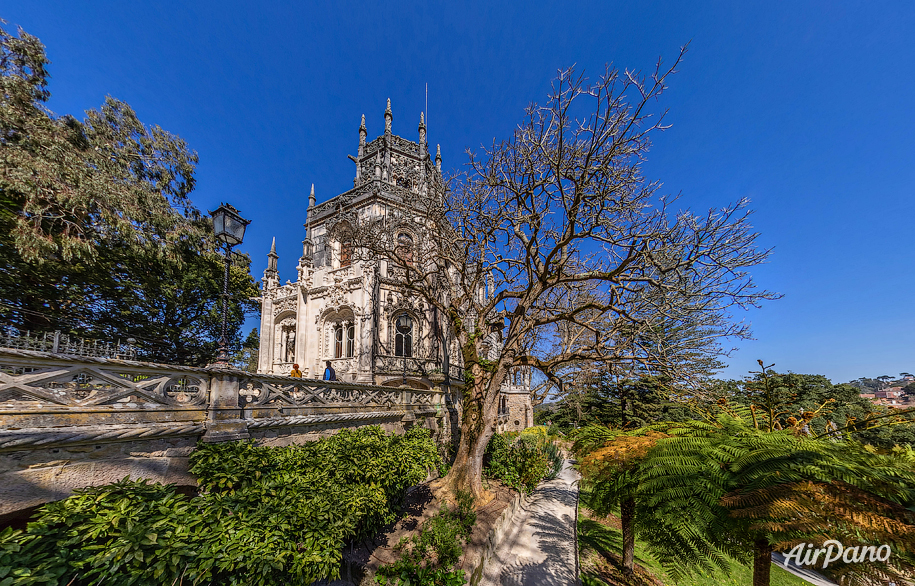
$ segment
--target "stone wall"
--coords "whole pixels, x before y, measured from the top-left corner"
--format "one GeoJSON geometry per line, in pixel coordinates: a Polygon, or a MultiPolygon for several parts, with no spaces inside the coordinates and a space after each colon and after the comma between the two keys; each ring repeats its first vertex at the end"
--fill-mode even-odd
{"type": "Polygon", "coordinates": [[[525,391],[521,392],[510,392],[503,391],[502,395],[506,409],[500,413],[497,429],[498,432],[515,431],[520,431],[529,427],[533,426],[533,410],[529,392],[525,391]]]}
{"type": "Polygon", "coordinates": [[[423,390],[252,374],[228,368],[192,368],[109,359],[80,357],[22,350],[0,349],[0,521],[14,517],[43,503],[64,498],[79,488],[104,484],[126,477],[141,478],[191,487],[196,483],[188,471],[188,457],[198,441],[213,442],[252,439],[263,445],[283,446],[326,437],[344,428],[374,425],[398,433],[417,425],[431,429],[438,442],[450,441],[455,411],[442,389],[423,390]]]}

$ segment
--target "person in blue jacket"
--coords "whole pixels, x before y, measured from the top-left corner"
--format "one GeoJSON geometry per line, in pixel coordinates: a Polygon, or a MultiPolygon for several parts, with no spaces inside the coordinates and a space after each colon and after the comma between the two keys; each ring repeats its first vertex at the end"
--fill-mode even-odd
{"type": "Polygon", "coordinates": [[[332,366],[330,361],[326,361],[326,368],[323,376],[323,380],[328,381],[336,381],[336,375],[335,371],[332,366]]]}

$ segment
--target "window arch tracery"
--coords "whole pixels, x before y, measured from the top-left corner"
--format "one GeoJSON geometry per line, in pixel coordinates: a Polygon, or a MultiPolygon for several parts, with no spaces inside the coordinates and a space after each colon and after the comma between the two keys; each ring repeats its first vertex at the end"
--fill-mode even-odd
{"type": "Polygon", "coordinates": [[[394,356],[413,357],[413,348],[414,328],[413,319],[408,313],[404,312],[399,314],[395,319],[394,330],[394,356]]]}
{"type": "Polygon", "coordinates": [[[334,341],[333,358],[350,358],[354,357],[355,341],[355,324],[349,320],[335,324],[333,327],[333,335],[334,341]]]}
{"type": "Polygon", "coordinates": [[[353,230],[347,221],[342,221],[332,228],[334,241],[336,241],[335,248],[338,264],[338,268],[344,268],[352,265],[355,247],[354,234],[353,230]]]}
{"type": "Polygon", "coordinates": [[[411,235],[406,232],[400,232],[397,237],[397,255],[399,258],[405,265],[412,266],[414,261],[414,241],[411,235]]]}
{"type": "Polygon", "coordinates": [[[355,319],[352,310],[346,308],[339,311],[335,311],[326,315],[324,319],[324,335],[325,343],[323,354],[323,359],[353,358],[356,353],[355,319]]]}

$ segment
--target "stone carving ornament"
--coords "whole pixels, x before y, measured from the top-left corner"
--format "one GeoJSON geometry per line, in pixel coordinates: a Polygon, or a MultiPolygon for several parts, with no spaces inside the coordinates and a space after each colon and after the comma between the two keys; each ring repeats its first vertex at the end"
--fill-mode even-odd
{"type": "Polygon", "coordinates": [[[195,406],[207,402],[207,383],[199,378],[176,373],[156,373],[152,374],[125,371],[123,367],[81,366],[39,366],[20,373],[14,370],[0,367],[0,402],[19,403],[17,402],[70,406],[99,406],[124,407],[153,404],[162,405],[195,406]]]}
{"type": "Polygon", "coordinates": [[[399,390],[391,390],[368,387],[364,388],[342,388],[325,384],[320,381],[305,381],[288,384],[273,384],[253,379],[245,382],[239,393],[239,404],[247,406],[278,405],[307,406],[349,404],[364,405],[388,405],[400,403],[402,395],[399,390]]]}
{"type": "Polygon", "coordinates": [[[327,304],[332,307],[338,307],[343,306],[346,301],[346,297],[348,292],[345,286],[339,283],[338,283],[328,288],[327,294],[327,304]]]}
{"type": "Polygon", "coordinates": [[[295,312],[296,308],[296,296],[289,296],[275,301],[274,310],[274,316],[278,315],[285,312],[295,312]]]}

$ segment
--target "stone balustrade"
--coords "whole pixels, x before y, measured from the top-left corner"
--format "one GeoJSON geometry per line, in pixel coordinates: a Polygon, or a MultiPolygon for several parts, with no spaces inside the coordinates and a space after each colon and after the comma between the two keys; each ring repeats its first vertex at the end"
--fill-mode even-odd
{"type": "Polygon", "coordinates": [[[285,376],[254,374],[231,368],[199,368],[5,348],[0,348],[0,517],[19,514],[38,504],[65,497],[79,487],[102,484],[128,476],[193,486],[194,480],[187,470],[187,457],[198,441],[217,442],[251,438],[264,445],[287,445],[325,436],[350,426],[379,425],[392,432],[416,425],[429,427],[440,441],[448,441],[455,417],[445,393],[437,387],[431,390],[302,379],[285,376]]]}

